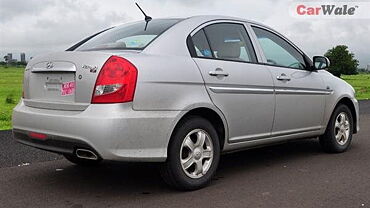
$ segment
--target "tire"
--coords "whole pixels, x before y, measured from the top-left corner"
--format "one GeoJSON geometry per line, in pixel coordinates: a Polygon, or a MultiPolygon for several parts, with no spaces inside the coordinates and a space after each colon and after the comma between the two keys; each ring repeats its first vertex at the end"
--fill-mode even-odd
{"type": "Polygon", "coordinates": [[[65,154],[63,156],[69,161],[77,165],[82,166],[96,166],[100,164],[101,163],[101,159],[95,160],[91,160],[79,158],[73,155],[69,155],[65,154]]]}
{"type": "Polygon", "coordinates": [[[168,155],[167,160],[161,167],[161,175],[164,181],[171,186],[179,190],[194,190],[199,189],[209,184],[217,169],[220,157],[220,147],[218,134],[212,124],[207,120],[201,117],[195,116],[190,116],[179,123],[172,134],[168,149],[168,155]],[[203,139],[200,138],[204,138],[204,143],[201,145],[203,139]],[[186,163],[183,161],[189,161],[186,163]],[[191,151],[191,146],[193,147],[191,151]]]}
{"type": "Polygon", "coordinates": [[[332,153],[341,153],[346,151],[350,146],[352,138],[353,132],[353,117],[351,112],[349,108],[343,104],[339,104],[334,111],[331,117],[324,135],[320,136],[319,140],[322,147],[325,152],[332,153]],[[344,115],[346,118],[341,117],[344,115]],[[341,122],[343,118],[343,124],[341,122]],[[348,129],[348,134],[347,132],[348,129]]]}

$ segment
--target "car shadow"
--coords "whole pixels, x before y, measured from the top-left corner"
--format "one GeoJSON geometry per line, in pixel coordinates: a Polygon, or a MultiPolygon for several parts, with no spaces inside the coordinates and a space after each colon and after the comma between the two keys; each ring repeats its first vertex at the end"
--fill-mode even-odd
{"type": "MultiPolygon", "coordinates": [[[[145,195],[174,192],[174,190],[168,187],[162,180],[159,173],[159,168],[160,164],[146,163],[122,163],[106,162],[99,166],[95,167],[82,167],[74,165],[66,161],[62,161],[62,166],[60,171],[44,171],[38,176],[38,183],[50,183],[52,180],[53,188],[63,190],[67,190],[80,193],[87,192],[96,195],[120,194],[122,197],[126,194],[141,194],[145,195]]],[[[267,167],[277,165],[282,166],[288,162],[294,160],[298,160],[303,157],[311,157],[316,155],[323,154],[320,148],[318,141],[313,138],[308,140],[301,140],[278,145],[242,151],[223,155],[221,159],[218,171],[211,186],[221,179],[224,181],[239,174],[252,171],[261,167],[267,167]]]]}
{"type": "Polygon", "coordinates": [[[287,161],[294,160],[299,160],[299,158],[313,156],[323,154],[323,152],[317,139],[306,139],[304,140],[300,140],[292,141],[276,145],[257,148],[242,151],[230,154],[223,155],[220,164],[219,169],[223,172],[232,173],[241,169],[249,170],[257,167],[266,166],[270,166],[281,163],[283,166],[287,161]],[[235,167],[240,167],[236,171],[235,167]]]}

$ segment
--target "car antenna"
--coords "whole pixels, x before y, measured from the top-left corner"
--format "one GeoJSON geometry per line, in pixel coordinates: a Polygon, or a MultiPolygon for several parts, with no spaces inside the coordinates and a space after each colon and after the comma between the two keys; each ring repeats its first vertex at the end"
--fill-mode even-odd
{"type": "Polygon", "coordinates": [[[150,20],[151,22],[152,19],[153,18],[147,15],[146,14],[139,5],[138,3],[135,3],[136,5],[140,10],[143,14],[145,18],[146,25],[145,26],[144,31],[146,31],[147,27],[147,26],[150,20]]]}

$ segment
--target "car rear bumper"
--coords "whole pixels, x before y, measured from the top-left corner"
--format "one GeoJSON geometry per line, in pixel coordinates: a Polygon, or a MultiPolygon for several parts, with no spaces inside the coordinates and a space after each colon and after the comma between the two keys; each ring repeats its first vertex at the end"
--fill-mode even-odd
{"type": "Polygon", "coordinates": [[[85,111],[69,111],[44,109],[28,107],[21,101],[13,111],[13,134],[16,140],[24,144],[38,148],[54,152],[68,154],[73,154],[76,148],[85,148],[96,152],[102,159],[120,161],[149,161],[158,162],[165,161],[167,154],[167,146],[172,130],[181,111],[133,111],[131,103],[115,104],[100,104],[90,105],[85,111]],[[36,139],[29,136],[30,131],[47,135],[46,139],[36,139]]]}

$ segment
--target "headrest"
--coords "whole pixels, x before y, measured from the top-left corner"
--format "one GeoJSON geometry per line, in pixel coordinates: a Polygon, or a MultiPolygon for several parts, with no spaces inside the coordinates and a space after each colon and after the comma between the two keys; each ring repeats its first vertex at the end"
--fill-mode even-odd
{"type": "Polygon", "coordinates": [[[240,56],[240,46],[239,42],[225,42],[221,44],[220,47],[217,52],[217,56],[220,58],[239,58],[240,56]]]}

